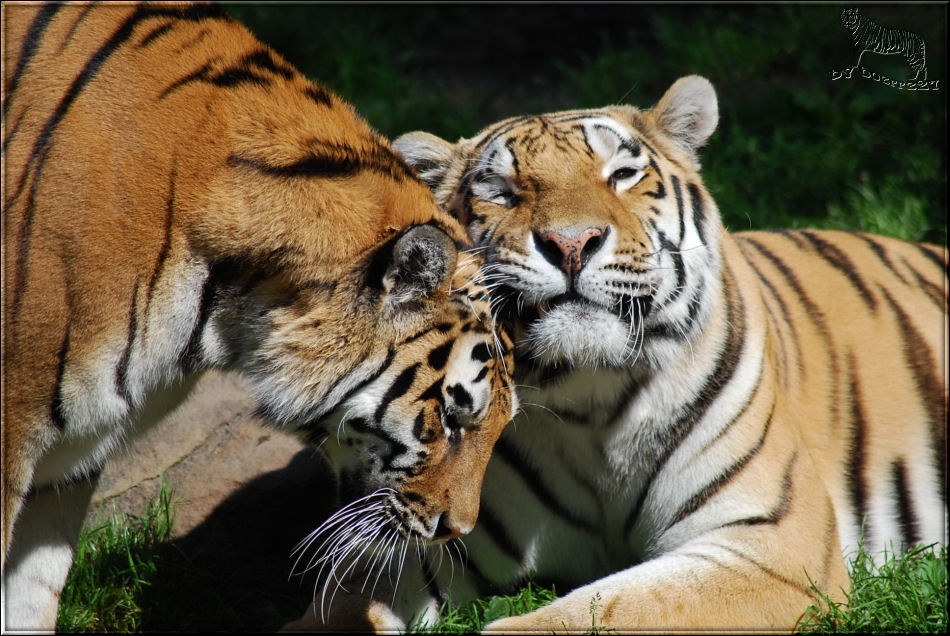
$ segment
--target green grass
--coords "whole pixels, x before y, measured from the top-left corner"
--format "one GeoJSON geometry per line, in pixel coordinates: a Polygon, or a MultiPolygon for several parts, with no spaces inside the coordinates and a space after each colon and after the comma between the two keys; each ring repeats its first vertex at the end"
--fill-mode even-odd
{"type": "Polygon", "coordinates": [[[174,521],[174,509],[171,492],[163,485],[156,500],[150,503],[139,515],[131,516],[112,515],[105,523],[98,522],[83,529],[78,542],[73,566],[60,599],[57,632],[127,632],[140,631],[146,610],[141,605],[142,594],[161,573],[162,562],[160,546],[169,539],[174,521]]]}
{"type": "Polygon", "coordinates": [[[879,567],[861,550],[852,562],[852,589],[844,603],[837,603],[821,592],[819,605],[813,606],[799,626],[799,632],[808,633],[946,633],[948,620],[948,567],[946,547],[928,546],[911,551],[899,558],[888,557],[879,567]]]}
{"type": "Polygon", "coordinates": [[[472,601],[457,607],[447,601],[440,610],[438,624],[417,623],[410,628],[411,633],[440,634],[455,634],[480,633],[485,625],[497,619],[524,614],[547,604],[557,597],[554,589],[529,583],[513,595],[498,595],[472,601]]]}
{"type": "MultiPolygon", "coordinates": [[[[221,580],[212,579],[207,571],[185,558],[169,540],[174,521],[173,495],[163,487],[157,498],[138,515],[111,517],[107,522],[90,525],[81,533],[76,559],[61,600],[57,630],[64,632],[132,632],[162,630],[254,629],[262,624],[274,629],[287,619],[288,613],[274,611],[268,622],[250,625],[235,618],[226,598],[209,605],[201,604],[209,586],[221,586],[221,580]]],[[[819,589],[820,602],[809,610],[797,630],[803,632],[944,633],[947,627],[948,568],[946,547],[918,548],[898,558],[890,556],[879,567],[861,550],[852,561],[853,585],[845,603],[834,603],[819,589]]],[[[556,599],[556,590],[529,583],[515,594],[478,599],[459,607],[444,604],[437,625],[415,624],[411,631],[421,633],[453,634],[478,632],[488,623],[499,618],[527,613],[556,599]]],[[[591,634],[603,631],[598,620],[598,604],[591,602],[591,634]]],[[[297,598],[289,612],[302,612],[306,603],[297,598]]]]}

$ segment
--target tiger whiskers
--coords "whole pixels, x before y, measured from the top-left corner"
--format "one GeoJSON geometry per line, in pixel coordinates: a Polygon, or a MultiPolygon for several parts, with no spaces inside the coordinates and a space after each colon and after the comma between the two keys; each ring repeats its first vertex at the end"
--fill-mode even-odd
{"type": "Polygon", "coordinates": [[[409,542],[412,537],[404,535],[396,525],[396,518],[392,509],[391,497],[396,490],[384,488],[351,502],[332,515],[298,544],[290,554],[297,555],[290,575],[302,575],[317,569],[313,600],[316,613],[317,595],[320,590],[320,617],[324,623],[339,589],[346,591],[345,584],[358,566],[364,571],[363,592],[376,570],[373,593],[384,570],[390,571],[390,582],[394,555],[400,553],[396,584],[393,588],[395,593],[404,564],[409,542]],[[312,551],[312,557],[304,564],[305,556],[312,551]]]}

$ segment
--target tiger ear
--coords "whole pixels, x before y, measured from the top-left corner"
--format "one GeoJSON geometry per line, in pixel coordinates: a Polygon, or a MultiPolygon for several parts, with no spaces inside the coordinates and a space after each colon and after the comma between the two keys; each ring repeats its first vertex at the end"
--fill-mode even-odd
{"type": "Polygon", "coordinates": [[[678,79],[650,111],[657,126],[668,135],[696,161],[698,168],[698,150],[704,145],[715,130],[719,118],[717,97],[711,83],[703,77],[692,75],[678,79]]]}
{"type": "Polygon", "coordinates": [[[416,131],[402,135],[393,141],[393,148],[415,170],[418,175],[430,188],[435,189],[441,184],[455,152],[455,145],[427,132],[416,131]]]}
{"type": "Polygon", "coordinates": [[[439,229],[430,225],[414,226],[403,233],[394,243],[391,258],[381,283],[387,296],[387,302],[394,305],[402,305],[430,297],[438,290],[447,288],[450,283],[456,267],[457,253],[456,246],[449,236],[439,229]]]}

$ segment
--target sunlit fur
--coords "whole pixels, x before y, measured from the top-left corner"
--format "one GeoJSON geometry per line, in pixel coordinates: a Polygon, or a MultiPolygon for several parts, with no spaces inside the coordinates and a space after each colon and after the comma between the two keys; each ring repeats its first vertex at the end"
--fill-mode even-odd
{"type": "Polygon", "coordinates": [[[510,341],[493,327],[477,254],[458,251],[467,245],[464,229],[436,207],[431,194],[380,136],[339,97],[309,81],[216,6],[180,4],[4,5],[3,182],[3,583],[5,628],[51,629],[84,511],[104,461],[183,400],[202,370],[228,368],[247,374],[264,420],[316,444],[337,470],[342,502],[389,493],[373,530],[384,540],[395,532],[423,545],[469,532],[478,512],[480,483],[493,444],[512,414],[510,341]]]}
{"type": "Polygon", "coordinates": [[[807,230],[727,233],[699,174],[699,151],[718,123],[718,102],[709,81],[693,76],[678,80],[650,111],[620,106],[505,119],[456,145],[419,131],[396,139],[394,146],[433,188],[438,202],[467,225],[472,241],[483,250],[496,315],[514,327],[520,412],[498,442],[484,482],[480,523],[464,541],[470,555],[465,576],[431,586],[455,601],[514,588],[527,578],[555,585],[560,598],[545,608],[489,624],[488,631],[618,629],[790,629],[815,597],[811,582],[840,600],[849,584],[843,555],[853,553],[861,539],[872,554],[946,540],[947,249],[858,233],[807,230]]]}

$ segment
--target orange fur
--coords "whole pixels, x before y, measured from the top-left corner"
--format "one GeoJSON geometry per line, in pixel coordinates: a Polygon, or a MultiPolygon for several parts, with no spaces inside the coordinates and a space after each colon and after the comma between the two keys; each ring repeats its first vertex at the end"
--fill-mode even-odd
{"type": "MultiPolygon", "coordinates": [[[[435,206],[431,193],[373,129],[341,98],[312,83],[218,8],[199,4],[4,5],[3,420],[3,550],[6,576],[12,536],[58,522],[20,508],[53,487],[68,494],[96,476],[102,463],[127,437],[177,403],[194,373],[213,366],[240,369],[252,377],[262,411],[271,421],[318,443],[332,436],[326,421],[337,419],[332,431],[363,451],[335,452],[341,462],[363,466],[351,490],[389,488],[419,497],[390,504],[405,507],[406,532],[430,539],[438,521],[460,532],[471,527],[478,509],[477,491],[492,445],[512,413],[504,359],[506,336],[492,332],[476,257],[456,252],[467,241],[463,229],[435,206]],[[460,378],[467,400],[452,401],[447,382],[473,365],[469,350],[493,349],[484,379],[460,378]],[[433,430],[406,477],[399,474],[400,450],[422,443],[411,434],[414,421],[433,430]],[[437,369],[426,361],[431,351],[454,344],[457,358],[437,369]],[[347,427],[347,417],[362,409],[365,432],[347,427]],[[415,367],[413,379],[399,386],[400,373],[415,367]],[[389,436],[389,442],[370,444],[372,436],[389,436]]],[[[17,554],[17,578],[6,600],[36,599],[17,588],[23,578],[56,592],[65,574],[62,564],[50,568],[17,554]]],[[[40,627],[48,627],[48,604],[34,615],[40,627]]]]}

